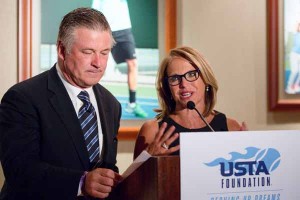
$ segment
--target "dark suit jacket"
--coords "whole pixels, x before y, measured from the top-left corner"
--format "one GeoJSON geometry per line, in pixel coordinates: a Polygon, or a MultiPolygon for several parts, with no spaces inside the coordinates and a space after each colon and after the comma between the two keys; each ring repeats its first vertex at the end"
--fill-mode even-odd
{"type": "MultiPolygon", "coordinates": [[[[64,199],[76,199],[80,179],[84,171],[90,170],[88,155],[80,125],[73,105],[63,84],[59,78],[55,67],[52,67],[50,70],[18,84],[9,89],[4,96],[0,105],[0,154],[1,162],[6,180],[1,192],[0,199],[64,199]]],[[[116,165],[117,143],[117,135],[119,127],[121,112],[121,105],[110,92],[97,83],[93,88],[97,100],[103,135],[103,160],[99,166],[119,171],[116,165]]]]}

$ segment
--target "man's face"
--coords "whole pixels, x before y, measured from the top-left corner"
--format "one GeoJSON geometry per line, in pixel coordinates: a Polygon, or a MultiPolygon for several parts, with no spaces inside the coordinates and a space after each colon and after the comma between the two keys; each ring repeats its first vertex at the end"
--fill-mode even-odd
{"type": "Polygon", "coordinates": [[[59,41],[58,48],[58,53],[59,65],[64,76],[69,83],[76,87],[83,88],[87,88],[92,86],[98,83],[104,74],[107,64],[108,57],[111,50],[112,45],[112,41],[111,34],[106,31],[97,30],[93,30],[82,27],[74,30],[73,38],[73,42],[70,46],[69,52],[59,41]]]}

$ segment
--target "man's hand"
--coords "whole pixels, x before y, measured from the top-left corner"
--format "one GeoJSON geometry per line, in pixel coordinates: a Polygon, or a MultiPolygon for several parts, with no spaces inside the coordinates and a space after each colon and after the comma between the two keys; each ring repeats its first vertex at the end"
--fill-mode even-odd
{"type": "Polygon", "coordinates": [[[85,181],[83,185],[83,191],[84,195],[87,195],[93,197],[100,198],[104,198],[108,197],[110,192],[111,192],[113,187],[114,187],[118,184],[121,179],[121,176],[113,171],[113,170],[102,168],[97,168],[87,173],[86,176],[85,181]]]}

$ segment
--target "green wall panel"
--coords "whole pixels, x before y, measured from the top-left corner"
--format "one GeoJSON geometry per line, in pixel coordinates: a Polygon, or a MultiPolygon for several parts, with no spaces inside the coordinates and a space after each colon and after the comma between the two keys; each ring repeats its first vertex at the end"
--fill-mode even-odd
{"type": "MultiPolygon", "coordinates": [[[[128,0],[128,3],[132,26],[133,33],[135,37],[137,48],[158,48],[158,8],[158,0],[128,0]]],[[[55,44],[57,36],[59,24],[65,14],[74,9],[78,7],[90,7],[92,3],[92,0],[42,0],[41,7],[41,29],[41,39],[43,44],[55,44]]]]}

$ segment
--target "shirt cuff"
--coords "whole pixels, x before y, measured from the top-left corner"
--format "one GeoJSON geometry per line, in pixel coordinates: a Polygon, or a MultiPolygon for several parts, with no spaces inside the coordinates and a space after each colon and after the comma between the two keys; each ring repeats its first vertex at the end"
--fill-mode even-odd
{"type": "Polygon", "coordinates": [[[77,196],[84,196],[83,192],[82,191],[82,187],[85,181],[86,175],[88,173],[86,170],[82,176],[81,176],[79,184],[77,196]]]}

